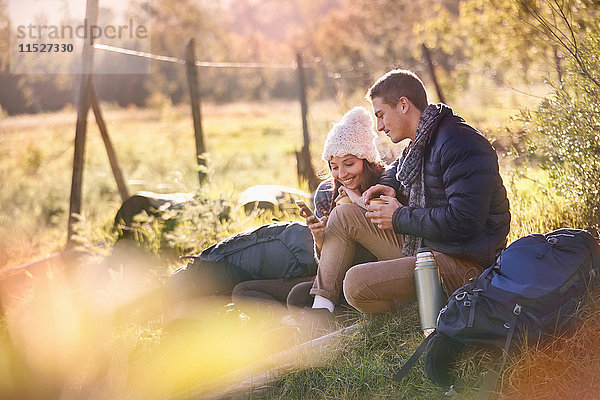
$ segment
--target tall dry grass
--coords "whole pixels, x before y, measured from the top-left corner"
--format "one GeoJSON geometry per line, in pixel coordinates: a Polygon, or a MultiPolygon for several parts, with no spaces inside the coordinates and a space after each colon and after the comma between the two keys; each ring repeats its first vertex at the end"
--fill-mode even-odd
{"type": "Polygon", "coordinates": [[[504,376],[501,399],[510,400],[551,400],[600,399],[600,333],[600,287],[589,296],[588,302],[581,311],[579,317],[580,323],[574,332],[569,332],[549,340],[523,352],[520,356],[516,357],[504,376]]]}
{"type": "MultiPolygon", "coordinates": [[[[75,112],[67,109],[56,113],[5,117],[0,122],[0,236],[0,267],[12,266],[62,249],[65,243],[72,171],[75,112]]],[[[248,187],[259,184],[277,184],[298,187],[294,152],[302,147],[302,131],[300,107],[296,102],[269,102],[203,106],[204,131],[209,160],[210,190],[214,197],[229,198],[232,202],[248,187]]],[[[189,107],[164,104],[155,109],[122,109],[103,103],[108,130],[131,194],[141,190],[165,193],[198,191],[198,182],[193,128],[189,107]]],[[[81,218],[86,241],[102,238],[102,231],[108,230],[121,202],[101,138],[90,112],[86,142],[81,218]]],[[[333,102],[316,103],[309,119],[313,149],[320,149],[330,125],[340,114],[333,102]]],[[[314,150],[313,163],[318,170],[322,168],[319,150],[314,150]]]]}
{"type": "Polygon", "coordinates": [[[57,250],[56,244],[52,240],[46,241],[49,237],[37,237],[23,230],[0,226],[0,271],[5,268],[16,265],[26,263],[36,258],[42,257],[57,250]]]}

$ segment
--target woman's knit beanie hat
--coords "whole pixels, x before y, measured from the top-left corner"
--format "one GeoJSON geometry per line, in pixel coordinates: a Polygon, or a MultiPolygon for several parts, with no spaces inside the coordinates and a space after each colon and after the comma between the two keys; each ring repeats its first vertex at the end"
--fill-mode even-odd
{"type": "Polygon", "coordinates": [[[339,122],[335,123],[329,132],[323,148],[322,159],[328,163],[333,156],[341,157],[350,154],[356,156],[357,158],[364,159],[372,163],[380,161],[380,155],[375,144],[376,134],[373,130],[373,120],[370,113],[363,107],[354,107],[343,116],[339,122]]]}

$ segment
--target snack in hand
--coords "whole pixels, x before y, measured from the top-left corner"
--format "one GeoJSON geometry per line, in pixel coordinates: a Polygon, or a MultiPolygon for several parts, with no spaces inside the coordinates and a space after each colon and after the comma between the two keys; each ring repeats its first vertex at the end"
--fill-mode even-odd
{"type": "Polygon", "coordinates": [[[373,198],[369,200],[369,204],[376,205],[388,204],[386,203],[388,202],[380,198],[373,198]]]}

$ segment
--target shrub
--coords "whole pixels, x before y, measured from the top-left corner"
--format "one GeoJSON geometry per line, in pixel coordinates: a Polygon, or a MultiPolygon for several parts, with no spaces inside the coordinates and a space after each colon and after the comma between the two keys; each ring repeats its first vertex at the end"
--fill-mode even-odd
{"type": "Polygon", "coordinates": [[[573,215],[573,224],[597,233],[600,227],[600,72],[600,32],[588,34],[585,40],[581,42],[578,51],[578,58],[572,61],[563,85],[554,89],[552,96],[544,100],[534,112],[523,112],[523,119],[535,135],[535,151],[541,151],[545,156],[544,167],[549,170],[553,185],[563,197],[572,210],[578,210],[573,215]]]}

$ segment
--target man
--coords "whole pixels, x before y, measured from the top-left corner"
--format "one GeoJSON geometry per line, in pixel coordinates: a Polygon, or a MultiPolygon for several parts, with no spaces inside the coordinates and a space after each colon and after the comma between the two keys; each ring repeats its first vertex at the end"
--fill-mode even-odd
{"type": "Polygon", "coordinates": [[[329,218],[316,280],[311,291],[315,298],[314,308],[326,308],[331,311],[340,298],[342,289],[348,303],[364,313],[378,313],[392,310],[402,303],[416,299],[413,273],[416,249],[428,245],[433,251],[446,289],[451,292],[463,285],[465,281],[493,263],[497,254],[505,247],[510,225],[509,205],[505,188],[500,177],[497,156],[491,144],[477,131],[443,104],[428,104],[424,85],[414,73],[404,70],[393,70],[381,77],[368,91],[367,98],[371,101],[377,121],[377,130],[385,133],[394,144],[408,138],[412,141],[403,154],[383,175],[377,184],[363,193],[363,199],[367,205],[373,197],[380,197],[386,204],[370,204],[366,210],[352,203],[336,207],[329,218]],[[351,266],[357,244],[361,244],[381,261],[351,266]]]}

